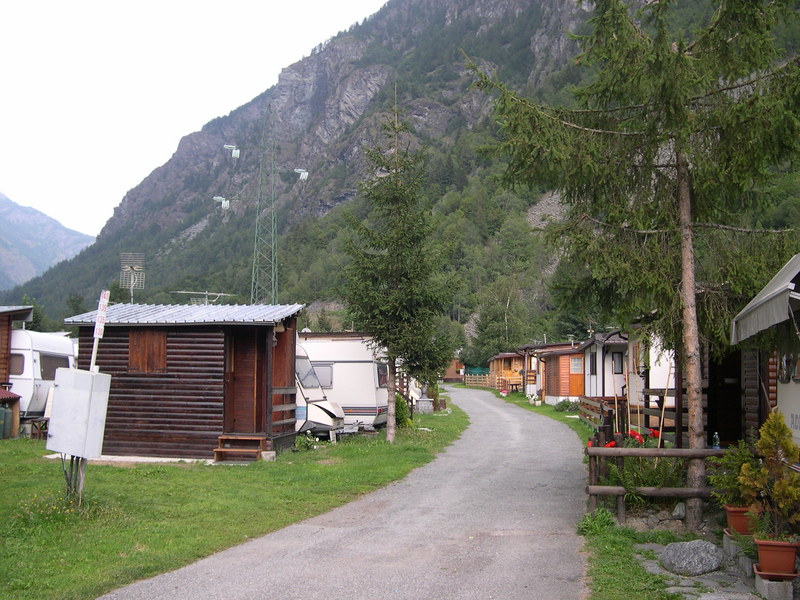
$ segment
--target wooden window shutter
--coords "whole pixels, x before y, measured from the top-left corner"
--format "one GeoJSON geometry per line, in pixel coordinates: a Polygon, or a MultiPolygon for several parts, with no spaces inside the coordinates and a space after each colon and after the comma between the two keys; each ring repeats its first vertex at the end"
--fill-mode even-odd
{"type": "Polygon", "coordinates": [[[148,373],[158,373],[166,371],[166,331],[160,330],[132,330],[129,334],[129,371],[148,373]]]}

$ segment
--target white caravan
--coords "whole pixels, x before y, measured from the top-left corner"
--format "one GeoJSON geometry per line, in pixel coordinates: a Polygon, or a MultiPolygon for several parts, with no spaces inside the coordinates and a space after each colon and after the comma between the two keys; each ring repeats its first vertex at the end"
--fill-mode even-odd
{"type": "Polygon", "coordinates": [[[20,415],[22,419],[38,418],[44,415],[48,394],[53,387],[57,368],[75,368],[76,351],[72,340],[65,335],[16,329],[11,331],[10,350],[10,375],[11,391],[20,396],[20,415]]]}
{"type": "Polygon", "coordinates": [[[296,427],[296,433],[303,433],[310,432],[316,435],[328,433],[332,437],[344,429],[344,414],[342,408],[336,403],[328,400],[321,386],[314,369],[304,348],[298,343],[296,351],[296,360],[295,369],[297,390],[296,427]]]}
{"type": "Polygon", "coordinates": [[[314,333],[303,331],[298,334],[299,339],[311,362],[327,399],[339,405],[343,410],[345,427],[352,428],[372,429],[386,425],[388,407],[387,366],[376,350],[371,347],[369,335],[348,332],[338,333],[314,333]]]}

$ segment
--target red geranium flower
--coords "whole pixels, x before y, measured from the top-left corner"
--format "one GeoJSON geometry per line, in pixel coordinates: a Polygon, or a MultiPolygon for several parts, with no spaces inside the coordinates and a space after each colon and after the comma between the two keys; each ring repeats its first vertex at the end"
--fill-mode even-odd
{"type": "Polygon", "coordinates": [[[651,428],[650,430],[649,428],[650,436],[653,437],[658,438],[659,436],[659,431],[660,430],[651,428]]]}
{"type": "Polygon", "coordinates": [[[604,445],[604,447],[610,448],[612,447],[616,447],[616,441],[612,440],[611,440],[604,445]]]}

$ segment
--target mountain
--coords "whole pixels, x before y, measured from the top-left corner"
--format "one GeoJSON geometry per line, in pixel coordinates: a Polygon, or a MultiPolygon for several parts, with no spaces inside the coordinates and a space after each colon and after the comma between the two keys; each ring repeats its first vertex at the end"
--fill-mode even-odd
{"type": "MultiPolygon", "coordinates": [[[[426,149],[430,158],[430,195],[460,248],[452,263],[465,269],[484,258],[472,253],[493,242],[510,217],[522,223],[539,196],[525,192],[510,193],[500,189],[495,161],[482,155],[479,148],[494,138],[491,98],[472,87],[475,78],[466,58],[515,87],[541,93],[554,93],[579,79],[577,67],[567,60],[578,51],[568,32],[578,31],[588,14],[578,3],[559,0],[390,0],[376,15],[314,48],[309,56],[283,70],[277,84],[249,102],[181,139],[173,156],[127,193],[93,245],[66,264],[0,296],[0,301],[11,302],[26,293],[40,301],[51,316],[64,317],[68,294],[93,299],[119,277],[120,252],[142,252],[146,256],[147,289],[135,292],[138,301],[165,302],[185,301],[170,291],[200,289],[238,294],[241,301],[249,300],[256,204],[262,167],[273,160],[277,167],[274,198],[280,241],[281,301],[335,300],[336,255],[340,246],[342,206],[364,211],[357,198],[358,185],[368,177],[364,149],[381,141],[381,125],[395,109],[411,127],[415,144],[426,149]],[[299,182],[291,171],[298,166],[310,172],[307,181],[299,182]],[[232,159],[224,144],[240,146],[241,158],[232,159]],[[227,211],[211,199],[219,195],[231,200],[227,211]]],[[[477,291],[492,281],[484,276],[471,280],[457,311],[462,322],[475,308],[477,291]]]]}
{"type": "Polygon", "coordinates": [[[0,221],[3,225],[3,234],[0,238],[0,290],[8,289],[23,283],[43,273],[52,266],[75,256],[94,241],[92,237],[67,228],[54,219],[34,209],[18,205],[0,192],[0,221]]]}

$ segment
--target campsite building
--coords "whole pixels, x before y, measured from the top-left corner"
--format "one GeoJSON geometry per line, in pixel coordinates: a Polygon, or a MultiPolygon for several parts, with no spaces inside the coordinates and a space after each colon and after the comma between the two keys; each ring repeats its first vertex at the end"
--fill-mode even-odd
{"type": "MultiPolygon", "coordinates": [[[[262,451],[276,450],[294,445],[296,389],[294,379],[296,336],[296,319],[303,305],[157,305],[117,304],[108,306],[103,337],[99,342],[96,363],[98,371],[112,375],[103,448],[103,454],[227,459],[258,458],[262,451]]],[[[97,311],[67,318],[65,324],[79,327],[79,369],[89,369],[93,346],[93,335],[97,311]]]]}

